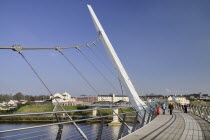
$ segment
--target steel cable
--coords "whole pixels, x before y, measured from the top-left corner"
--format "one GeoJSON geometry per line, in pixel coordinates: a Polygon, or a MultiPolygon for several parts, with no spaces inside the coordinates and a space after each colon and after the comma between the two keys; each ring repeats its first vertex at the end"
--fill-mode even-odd
{"type": "MultiPolygon", "coordinates": [[[[19,53],[27,63],[32,70],[36,75],[41,82],[45,87],[51,95],[52,96],[54,97],[52,93],[45,83],[44,82],[39,75],[32,66],[23,54],[24,53],[19,52],[19,53]]],[[[74,125],[84,138],[85,139],[87,139],[83,132],[81,130],[74,121],[73,123],[74,125]]],[[[58,99],[55,99],[58,104],[62,109],[64,112],[65,110],[57,100],[58,99]]],[[[71,121],[73,120],[68,114],[67,112],[66,114],[71,121]]]]}
{"type": "MultiPolygon", "coordinates": [[[[86,59],[95,69],[100,75],[101,73],[101,75],[113,88],[114,89],[120,94],[120,93],[112,84],[103,74],[95,65],[89,58],[89,57],[82,52],[79,48],[77,48],[79,51],[86,59]]],[[[135,99],[139,102],[142,108],[145,109],[145,108],[134,96],[133,98],[135,99]]],[[[108,67],[103,61],[102,64],[103,64],[111,71],[108,67]]],[[[114,74],[113,72],[112,74],[117,78],[114,74]]],[[[134,89],[134,88],[132,85],[131,87],[134,89]]],[[[146,113],[151,114],[149,112],[146,113]]],[[[94,44],[95,46],[97,45],[95,44],[94,44]]],[[[87,47],[90,48],[90,46],[87,47]]],[[[96,57],[99,58],[99,57],[100,56],[96,57]]],[[[99,60],[101,60],[100,58],[99,60]]]]}
{"type": "MultiPolygon", "coordinates": [[[[82,74],[80,70],[79,72],[79,70],[66,56],[61,50],[58,50],[64,57],[69,63],[79,74],[86,82],[94,91],[98,96],[99,94],[99,93],[92,85],[87,79],[88,78],[85,78],[83,74],[82,74]]],[[[112,108],[114,114],[115,113],[118,117],[118,115],[112,108]]],[[[119,116],[120,120],[122,120],[121,116],[120,118],[119,116]]],[[[102,98],[105,102],[107,101],[102,98]]],[[[111,109],[111,106],[110,107],[111,109]]],[[[127,127],[127,124],[126,125],[127,127]]]]}
{"type": "MultiPolygon", "coordinates": [[[[116,79],[119,79],[119,77],[115,75],[115,74],[105,63],[104,61],[103,63],[103,61],[97,54],[89,45],[88,47],[91,51],[101,63],[105,66],[116,79]]],[[[127,75],[128,74],[123,71],[122,70],[122,69],[120,66],[119,68],[122,72],[127,75]]],[[[147,102],[146,105],[150,107],[151,108],[153,107],[149,104],[147,102]]],[[[131,86],[130,83],[127,83],[134,89],[135,89],[132,84],[131,86]]],[[[147,97],[145,95],[141,96],[145,99],[147,97]]],[[[120,83],[124,88],[126,88],[125,85],[120,83]]],[[[95,43],[93,44],[97,47],[95,48],[99,48],[95,43]]],[[[126,79],[125,79],[126,81],[128,80],[126,79]]],[[[118,60],[117,62],[119,62],[118,60]]]]}

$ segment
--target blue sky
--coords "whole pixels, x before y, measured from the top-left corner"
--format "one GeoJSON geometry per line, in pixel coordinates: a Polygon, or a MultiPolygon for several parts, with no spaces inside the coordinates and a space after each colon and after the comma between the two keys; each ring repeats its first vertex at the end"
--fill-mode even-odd
{"type": "MultiPolygon", "coordinates": [[[[199,0],[164,0],[160,1],[152,0],[148,1],[144,0],[132,0],[128,1],[124,0],[88,0],[64,0],[60,1],[56,0],[0,0],[0,46],[11,46],[15,44],[30,47],[40,47],[71,46],[85,44],[93,41],[98,37],[88,10],[85,4],[90,4],[93,8],[121,60],[129,74],[139,94],[146,94],[150,93],[161,94],[185,94],[197,92],[210,93],[210,2],[207,0],[197,1],[199,0]]],[[[49,87],[53,93],[66,91],[75,96],[83,94],[96,95],[91,89],[77,73],[65,60],[59,53],[53,50],[47,50],[43,51],[24,51],[25,55],[49,87]]],[[[10,50],[0,50],[0,93],[15,93],[19,91],[28,94],[38,95],[40,94],[49,94],[18,53],[10,50]]],[[[77,50],[72,49],[63,51],[75,64],[97,89],[100,94],[116,93],[106,82],[82,56],[77,50]]],[[[118,82],[87,48],[83,48],[82,51],[89,56],[92,60],[120,91],[118,82]]],[[[110,68],[113,69],[101,44],[94,49],[110,68]]]]}

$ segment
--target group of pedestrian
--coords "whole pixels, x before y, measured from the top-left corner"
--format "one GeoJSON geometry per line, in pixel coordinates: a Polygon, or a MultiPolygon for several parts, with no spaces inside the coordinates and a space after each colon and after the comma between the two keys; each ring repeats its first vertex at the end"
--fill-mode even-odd
{"type": "MultiPolygon", "coordinates": [[[[170,114],[171,116],[174,108],[173,104],[169,103],[168,107],[170,114]]],[[[163,115],[165,115],[165,111],[167,108],[167,107],[164,102],[163,104],[162,102],[161,106],[163,113],[163,115]]],[[[188,105],[186,104],[184,105],[182,105],[182,108],[185,114],[186,113],[188,112],[188,105]]]]}
{"type": "MultiPolygon", "coordinates": [[[[173,104],[169,103],[168,107],[170,114],[171,116],[174,108],[173,104]]],[[[162,103],[161,107],[162,107],[163,113],[165,116],[165,111],[167,107],[166,107],[165,103],[162,103]]]]}

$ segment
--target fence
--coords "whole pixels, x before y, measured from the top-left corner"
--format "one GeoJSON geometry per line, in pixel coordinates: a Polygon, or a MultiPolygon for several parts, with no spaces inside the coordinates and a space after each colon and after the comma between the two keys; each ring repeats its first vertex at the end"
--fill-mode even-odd
{"type": "MultiPolygon", "coordinates": [[[[188,109],[188,113],[189,112],[200,117],[209,122],[210,122],[210,107],[209,106],[205,106],[193,105],[189,105],[188,109]]],[[[176,109],[181,110],[181,111],[184,110],[183,107],[183,105],[176,105],[176,109]]]]}
{"type": "Polygon", "coordinates": [[[11,126],[7,124],[0,127],[0,139],[3,140],[17,139],[19,140],[34,139],[32,140],[41,139],[53,139],[60,140],[71,139],[75,140],[84,139],[97,139],[95,140],[107,139],[112,140],[119,139],[131,133],[145,125],[154,119],[157,115],[156,107],[149,110],[142,110],[141,114],[132,108],[130,107],[115,107],[113,108],[105,108],[78,110],[62,111],[44,112],[32,113],[12,114],[8,114],[0,115],[0,120],[4,120],[18,118],[23,120],[28,118],[32,119],[36,117],[45,117],[47,121],[52,121],[51,123],[39,124],[25,124],[17,125],[15,124],[11,126]],[[98,110],[97,116],[92,116],[90,112],[98,110]],[[114,117],[118,119],[119,122],[117,124],[116,122],[112,123],[114,117]],[[117,114],[112,110],[119,110],[117,114]],[[110,111],[114,113],[105,114],[110,111]],[[73,119],[68,120],[72,117],[73,119]],[[112,126],[109,125],[112,124],[112,126]]]}

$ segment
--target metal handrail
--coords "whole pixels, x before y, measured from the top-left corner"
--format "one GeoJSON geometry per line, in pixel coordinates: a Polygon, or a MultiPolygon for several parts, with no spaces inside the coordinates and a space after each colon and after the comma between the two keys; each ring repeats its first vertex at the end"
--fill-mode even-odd
{"type": "MultiPolygon", "coordinates": [[[[88,109],[80,110],[76,110],[62,111],[57,111],[47,112],[43,112],[29,113],[24,113],[10,114],[4,114],[2,115],[1,113],[0,117],[6,117],[21,116],[36,115],[51,114],[60,113],[64,113],[79,112],[87,111],[100,110],[110,110],[110,108],[96,108],[92,109],[88,109]]],[[[112,108],[111,109],[128,108],[132,108],[130,107],[114,107],[112,108]]]]}
{"type": "MultiPolygon", "coordinates": [[[[210,122],[210,107],[209,106],[197,105],[189,105],[188,110],[190,113],[200,117],[205,120],[209,122],[210,122]]],[[[177,105],[176,108],[179,110],[183,110],[181,105],[177,105]]]]}
{"type": "MultiPolygon", "coordinates": [[[[27,127],[15,129],[6,130],[2,131],[0,131],[0,133],[11,132],[15,131],[24,130],[38,128],[50,126],[61,124],[66,124],[76,122],[80,122],[90,120],[109,117],[117,116],[115,115],[108,115],[104,116],[98,116],[85,119],[75,120],[63,122],[55,123],[47,124],[43,125],[39,125],[31,127],[27,127]]],[[[135,113],[137,111],[133,111],[133,112],[120,113],[120,115],[127,114],[135,113]]]]}
{"type": "MultiPolygon", "coordinates": [[[[1,130],[0,133],[14,132],[24,130],[30,130],[38,128],[42,128],[56,125],[60,126],[64,124],[69,124],[74,123],[87,121],[91,120],[104,121],[104,118],[117,117],[119,118],[121,114],[122,116],[123,114],[124,119],[119,121],[122,123],[119,133],[119,138],[125,136],[123,129],[127,129],[128,131],[128,128],[124,128],[125,125],[126,127],[125,117],[128,117],[132,115],[127,115],[129,114],[133,114],[132,116],[135,116],[135,119],[133,123],[134,123],[130,132],[128,133],[131,133],[138,129],[136,129],[137,118],[140,117],[141,117],[142,120],[139,122],[139,126],[142,127],[147,124],[154,119],[157,115],[156,110],[154,109],[148,114],[145,109],[144,112],[144,117],[139,116],[139,112],[133,109],[132,107],[133,106],[118,106],[120,107],[116,107],[110,108],[113,109],[121,109],[130,108],[134,110],[133,111],[127,112],[122,112],[117,114],[103,115],[100,114],[100,116],[88,116],[88,118],[79,119],[81,118],[79,118],[75,120],[71,120],[62,122],[59,122],[47,124],[38,125],[27,127],[4,130],[1,130]]],[[[44,112],[28,113],[10,114],[6,114],[0,115],[0,118],[8,117],[23,116],[41,115],[48,114],[70,113],[77,112],[84,112],[98,110],[98,111],[103,110],[109,110],[111,109],[109,108],[95,108],[91,109],[78,110],[60,111],[44,112]]],[[[59,140],[61,139],[63,127],[59,127],[58,134],[57,132],[57,137],[59,140]]],[[[100,129],[98,133],[98,137],[100,138],[103,132],[103,126],[104,122],[102,122],[100,129]]]]}

